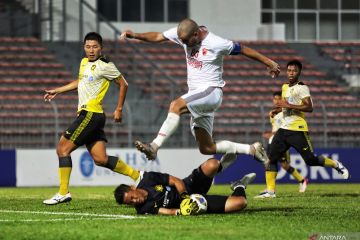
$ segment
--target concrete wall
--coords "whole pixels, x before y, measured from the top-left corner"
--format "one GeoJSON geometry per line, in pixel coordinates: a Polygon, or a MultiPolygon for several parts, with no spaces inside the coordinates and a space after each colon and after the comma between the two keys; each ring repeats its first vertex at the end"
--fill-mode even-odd
{"type": "MultiPolygon", "coordinates": [[[[259,39],[259,29],[261,29],[261,0],[189,0],[189,16],[201,25],[206,25],[213,33],[229,39],[244,40],[255,40],[259,39]]],[[[76,41],[83,38],[79,33],[79,0],[67,1],[66,14],[66,41],[76,41]]],[[[137,32],[157,31],[161,32],[177,25],[177,23],[156,23],[148,22],[144,23],[134,22],[111,22],[119,30],[131,29],[137,32]]],[[[62,25],[62,6],[61,1],[55,1],[54,6],[54,17],[53,40],[63,40],[62,25]]],[[[96,16],[84,6],[83,14],[84,13],[83,36],[87,32],[92,31],[96,31],[96,16]]],[[[114,31],[105,24],[100,24],[100,32],[104,38],[114,38],[114,31]]],[[[262,39],[279,39],[279,37],[274,37],[273,33],[266,35],[269,31],[260,33],[262,39]]],[[[43,30],[44,32],[43,37],[44,41],[49,39],[49,34],[45,33],[50,29],[48,25],[44,24],[43,30]]],[[[88,2],[91,6],[96,7],[96,0],[89,0],[88,2]]],[[[284,32],[280,33],[280,39],[284,32]]]]}

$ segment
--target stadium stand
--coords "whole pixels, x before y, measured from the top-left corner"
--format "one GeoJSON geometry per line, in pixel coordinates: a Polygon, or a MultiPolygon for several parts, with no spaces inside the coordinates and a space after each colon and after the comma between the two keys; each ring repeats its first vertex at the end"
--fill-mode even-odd
{"type": "Polygon", "coordinates": [[[360,55],[359,57],[360,49],[360,42],[316,42],[315,45],[318,46],[319,50],[325,57],[329,57],[340,65],[343,71],[347,73],[351,73],[355,71],[358,73],[360,72],[360,55]]]}
{"type": "MultiPolygon", "coordinates": [[[[0,106],[1,110],[0,115],[0,136],[1,148],[53,148],[57,142],[60,134],[76,117],[77,101],[76,91],[58,96],[52,105],[43,101],[44,90],[63,85],[73,80],[72,74],[64,68],[63,64],[58,62],[55,55],[50,53],[47,49],[46,45],[35,38],[29,37],[18,37],[14,38],[4,37],[0,37],[0,57],[7,60],[0,63],[0,106]],[[58,120],[55,119],[58,113],[58,120]]],[[[109,121],[107,128],[109,137],[112,138],[120,136],[124,139],[124,144],[127,144],[127,138],[122,136],[127,136],[127,132],[126,128],[114,128],[109,121]]]]}
{"type": "MultiPolygon", "coordinates": [[[[244,139],[251,141],[261,138],[261,133],[270,128],[265,115],[271,107],[271,96],[272,92],[280,90],[282,84],[285,80],[285,72],[276,80],[269,78],[264,66],[238,55],[226,57],[224,68],[224,78],[227,84],[224,89],[224,97],[223,104],[217,114],[215,124],[215,134],[217,139],[222,138],[240,141],[244,139]]],[[[360,139],[355,135],[354,125],[359,126],[356,113],[359,109],[358,99],[349,93],[348,89],[331,76],[324,70],[320,70],[285,42],[263,41],[250,41],[245,44],[267,55],[281,64],[282,69],[286,68],[287,61],[294,59],[301,60],[304,64],[304,70],[302,74],[302,79],[305,83],[310,85],[310,89],[313,96],[315,112],[307,115],[310,125],[312,138],[316,144],[323,145],[324,131],[324,124],[326,124],[326,134],[332,137],[332,144],[346,146],[360,139]],[[346,142],[341,141],[346,138],[346,142]]],[[[175,86],[169,84],[169,80],[162,78],[160,73],[151,71],[151,66],[144,61],[141,56],[133,54],[130,45],[123,42],[117,50],[109,49],[106,53],[118,63],[119,69],[125,69],[126,73],[133,77],[133,82],[142,89],[144,93],[158,101],[159,106],[167,110],[170,100],[170,90],[175,86]],[[136,61],[136,69],[132,64],[136,61]],[[147,78],[150,73],[152,79],[147,78]]],[[[149,59],[153,60],[172,77],[176,80],[177,94],[187,92],[186,79],[186,67],[183,49],[171,44],[162,44],[158,45],[135,42],[131,42],[137,46],[140,51],[147,54],[149,59]]]]}
{"type": "MultiPolygon", "coordinates": [[[[38,147],[42,148],[54,147],[59,135],[75,117],[77,101],[76,92],[58,96],[55,101],[59,117],[57,123],[53,106],[43,101],[43,90],[62,85],[72,80],[72,75],[54,54],[50,53],[46,45],[35,38],[17,38],[1,37],[0,42],[0,57],[7,60],[0,63],[1,138],[1,148],[21,147],[25,148],[38,147]]],[[[271,93],[279,90],[285,79],[284,71],[278,79],[274,80],[268,77],[266,70],[262,65],[240,56],[230,56],[225,59],[224,79],[228,83],[224,89],[223,105],[217,113],[214,131],[216,139],[225,139],[248,142],[260,139],[263,131],[270,129],[266,114],[271,107],[271,93]]],[[[309,85],[314,99],[315,111],[311,115],[307,113],[314,143],[323,145],[325,130],[328,144],[346,146],[359,140],[359,113],[360,105],[357,98],[349,93],[346,87],[342,86],[334,79],[329,77],[325,71],[320,71],[313,65],[284,42],[247,42],[248,45],[280,62],[282,69],[285,69],[286,62],[292,59],[298,59],[304,62],[303,81],[309,85]]],[[[155,135],[172,98],[186,92],[186,66],[182,49],[172,44],[153,45],[135,42],[136,47],[141,51],[176,81],[171,82],[139,55],[134,52],[131,44],[109,42],[105,52],[115,62],[131,84],[143,92],[137,98],[152,101],[156,104],[151,108],[160,108],[163,112],[153,116],[158,120],[147,125],[134,122],[132,133],[134,138],[150,138],[155,135]]],[[[111,144],[112,139],[117,146],[127,146],[128,135],[129,131],[125,124],[120,127],[114,127],[112,121],[108,121],[106,129],[111,144]]],[[[185,118],[182,123],[183,129],[187,128],[189,119],[185,118]]],[[[179,131],[177,138],[184,138],[184,132],[179,131]]],[[[111,108],[107,108],[107,115],[111,116],[111,108]]],[[[151,105],[142,106],[143,111],[151,105]]],[[[129,99],[131,106],[135,99],[129,99]]],[[[192,138],[190,134],[185,138],[192,138]]],[[[186,140],[190,144],[193,140],[186,140]]]]}

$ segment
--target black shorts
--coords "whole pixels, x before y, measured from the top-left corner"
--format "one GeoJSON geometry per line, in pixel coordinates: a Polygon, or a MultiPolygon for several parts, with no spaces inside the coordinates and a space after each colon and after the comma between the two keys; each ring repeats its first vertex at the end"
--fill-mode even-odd
{"type": "MultiPolygon", "coordinates": [[[[280,161],[283,162],[290,164],[290,153],[288,149],[282,157],[280,161]]],[[[270,154],[271,142],[269,145],[268,143],[267,150],[267,155],[269,156],[270,154]]]]}
{"type": "Polygon", "coordinates": [[[187,177],[183,179],[186,189],[189,194],[197,193],[203,195],[207,200],[208,204],[207,213],[224,213],[225,211],[225,206],[228,196],[212,195],[207,195],[208,192],[212,184],[213,180],[214,179],[207,176],[202,172],[201,167],[196,168],[198,169],[194,169],[192,173],[187,177]]]}
{"type": "Polygon", "coordinates": [[[318,160],[317,157],[314,155],[312,145],[309,137],[307,132],[297,131],[288,130],[280,128],[276,133],[274,137],[270,146],[269,153],[270,162],[275,163],[281,161],[284,155],[289,148],[292,147],[300,154],[307,164],[311,163],[315,165],[318,160]]]}
{"type": "Polygon", "coordinates": [[[186,189],[189,194],[196,193],[204,195],[206,195],[210,188],[212,184],[213,178],[211,178],[207,176],[202,172],[201,167],[198,168],[193,170],[193,172],[187,177],[183,179],[186,189]]]}
{"type": "Polygon", "coordinates": [[[87,145],[93,143],[97,141],[103,141],[107,142],[104,130],[105,123],[106,121],[105,114],[103,113],[87,112],[89,111],[82,110],[76,119],[63,134],[64,137],[71,141],[78,146],[87,145]]]}

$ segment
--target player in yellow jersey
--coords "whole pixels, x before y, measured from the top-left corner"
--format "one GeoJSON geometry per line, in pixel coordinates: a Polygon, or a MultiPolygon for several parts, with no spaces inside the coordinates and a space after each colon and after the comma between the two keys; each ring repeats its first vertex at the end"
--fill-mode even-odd
{"type": "Polygon", "coordinates": [[[275,190],[277,170],[277,162],[281,161],[282,158],[286,152],[292,146],[302,157],[308,166],[317,166],[330,167],[336,169],[341,176],[345,179],[349,179],[349,172],[340,162],[324,156],[318,156],[314,155],[312,145],[308,133],[308,127],[305,119],[304,112],[313,112],[313,105],[309,89],[304,83],[299,80],[302,68],[301,61],[294,60],[287,63],[287,74],[288,82],[282,86],[282,100],[276,103],[276,106],[282,108],[283,118],[281,125],[274,137],[270,146],[269,153],[270,164],[266,171],[266,179],[267,191],[261,194],[256,198],[271,198],[275,197],[275,190]]]}
{"type": "MultiPolygon", "coordinates": [[[[288,172],[291,175],[299,182],[299,192],[305,192],[309,181],[308,179],[303,177],[297,170],[290,165],[290,156],[289,151],[286,151],[280,162],[282,168],[288,172]]],[[[269,115],[270,122],[272,126],[272,131],[264,133],[264,137],[268,139],[268,149],[269,149],[275,134],[282,124],[283,118],[282,108],[276,107],[270,111],[268,115],[269,115]]],[[[273,103],[275,107],[277,103],[279,102],[277,101],[281,101],[281,91],[278,91],[273,93],[273,103]]],[[[259,195],[261,196],[267,192],[267,190],[261,194],[259,195]]]]}
{"type": "Polygon", "coordinates": [[[128,86],[126,81],[114,64],[102,56],[102,38],[98,33],[90,32],[84,37],[84,49],[86,57],[81,60],[78,79],[66,85],[50,90],[45,90],[44,101],[50,101],[58,94],[77,89],[79,98],[78,105],[78,115],[76,119],[66,130],[61,137],[56,150],[59,160],[59,173],[60,185],[59,192],[49,199],[43,201],[44,204],[50,205],[54,205],[59,203],[68,202],[72,200],[69,190],[69,183],[72,167],[71,152],[85,144],[96,165],[108,168],[113,171],[126,175],[137,181],[140,175],[139,171],[135,170],[120,159],[114,156],[108,156],[106,152],[106,143],[107,141],[104,130],[105,122],[105,115],[103,111],[103,99],[108,89],[111,82],[115,82],[119,87],[119,94],[117,104],[113,116],[115,122],[121,122],[122,118],[122,110],[126,95],[128,86]]]}

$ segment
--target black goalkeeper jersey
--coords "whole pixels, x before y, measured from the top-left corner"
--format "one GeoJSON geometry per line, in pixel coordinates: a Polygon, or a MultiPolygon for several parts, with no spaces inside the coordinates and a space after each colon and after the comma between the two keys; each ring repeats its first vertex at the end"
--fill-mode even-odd
{"type": "Polygon", "coordinates": [[[160,173],[156,172],[144,172],[143,179],[139,183],[137,187],[138,188],[146,190],[148,193],[147,199],[144,204],[135,207],[138,214],[157,214],[160,208],[166,208],[170,209],[175,208],[179,208],[181,199],[175,187],[169,187],[169,174],[160,173]]]}

